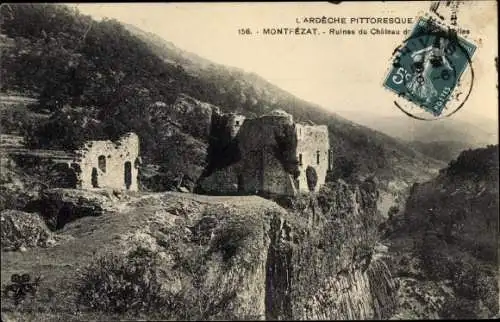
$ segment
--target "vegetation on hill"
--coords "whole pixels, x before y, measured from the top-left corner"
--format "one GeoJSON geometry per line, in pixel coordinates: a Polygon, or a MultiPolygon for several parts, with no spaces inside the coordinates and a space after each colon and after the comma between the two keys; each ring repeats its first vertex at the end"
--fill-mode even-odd
{"type": "Polygon", "coordinates": [[[462,151],[473,146],[470,144],[459,141],[431,141],[427,142],[419,141],[410,141],[410,146],[426,155],[441,161],[448,162],[452,160],[457,158],[461,151],[462,151]]]}
{"type": "Polygon", "coordinates": [[[394,218],[390,224],[389,239],[398,255],[396,276],[416,279],[418,288],[430,283],[436,288],[443,290],[451,287],[452,293],[444,296],[444,301],[436,307],[437,314],[443,318],[490,318],[499,312],[498,299],[498,207],[498,145],[484,148],[464,151],[443,170],[438,177],[431,181],[413,187],[404,214],[394,218]]]}
{"type": "Polygon", "coordinates": [[[67,6],[43,4],[10,4],[1,7],[1,33],[10,40],[10,46],[2,46],[1,72],[2,76],[1,92],[15,91],[38,97],[38,103],[32,106],[32,111],[52,113],[51,118],[26,126],[25,135],[29,146],[72,149],[86,139],[115,138],[128,131],[136,131],[141,139],[141,148],[145,164],[158,164],[163,177],[169,182],[186,175],[194,183],[200,168],[205,167],[209,137],[196,137],[193,133],[168,121],[173,112],[172,106],[182,94],[219,107],[224,112],[237,112],[250,116],[260,115],[274,109],[282,109],[292,114],[296,120],[308,120],[329,126],[331,145],[340,162],[353,170],[340,171],[340,175],[345,172],[364,175],[376,172],[385,182],[396,177],[412,182],[437,164],[398,141],[382,134],[354,124],[331,113],[316,105],[303,101],[280,89],[254,74],[249,74],[237,69],[213,64],[194,55],[182,51],[153,35],[142,32],[111,19],[96,21],[67,6]],[[157,122],[158,109],[166,118],[157,122]],[[395,164],[402,164],[396,174],[395,164]]]}
{"type": "Polygon", "coordinates": [[[446,174],[453,176],[473,176],[474,179],[490,180],[498,179],[498,173],[499,169],[498,160],[498,145],[488,145],[487,147],[478,149],[462,151],[456,160],[452,160],[446,170],[446,174]]]}

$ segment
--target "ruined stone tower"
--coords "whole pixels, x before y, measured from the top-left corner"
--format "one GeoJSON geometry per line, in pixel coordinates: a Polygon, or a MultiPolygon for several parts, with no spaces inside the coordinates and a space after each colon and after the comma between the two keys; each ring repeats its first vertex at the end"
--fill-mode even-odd
{"type": "Polygon", "coordinates": [[[238,161],[222,169],[216,170],[200,181],[200,187],[207,192],[234,194],[242,193],[247,194],[266,193],[286,195],[294,195],[300,192],[316,191],[324,184],[327,172],[330,166],[330,156],[328,132],[327,126],[301,123],[294,123],[292,115],[280,110],[276,110],[270,113],[257,118],[248,118],[232,116],[228,119],[231,130],[231,137],[237,144],[240,157],[238,161]],[[311,181],[311,173],[316,179],[313,185],[311,181]]]}

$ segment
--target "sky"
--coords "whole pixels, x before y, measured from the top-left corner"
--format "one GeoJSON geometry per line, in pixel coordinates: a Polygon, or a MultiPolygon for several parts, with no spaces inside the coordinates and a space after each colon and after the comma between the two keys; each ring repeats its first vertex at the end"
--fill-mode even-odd
{"type": "MultiPolygon", "coordinates": [[[[143,30],[154,33],[179,47],[217,63],[240,68],[248,72],[254,72],[276,85],[303,99],[320,105],[334,112],[344,111],[406,117],[393,104],[395,95],[381,86],[389,70],[392,51],[406,38],[403,34],[370,35],[372,28],[400,30],[411,29],[418,17],[428,12],[430,2],[418,1],[414,2],[345,2],[337,5],[324,2],[302,3],[295,2],[283,3],[117,3],[73,4],[82,13],[90,15],[97,19],[108,17],[134,25],[143,30]],[[313,35],[263,35],[263,28],[317,28],[327,34],[313,35]],[[389,17],[412,18],[414,22],[403,24],[353,24],[350,19],[358,17],[389,17]],[[304,22],[304,17],[347,18],[346,24],[317,24],[304,22]],[[357,31],[362,27],[368,31],[368,35],[329,35],[330,28],[357,31]],[[251,28],[253,35],[238,34],[240,28],[251,28]]],[[[498,120],[497,89],[497,72],[493,61],[497,54],[497,19],[495,1],[471,1],[460,5],[457,15],[458,27],[471,32],[467,37],[478,47],[473,58],[474,86],[467,103],[454,117],[471,120],[478,116],[498,120]]]]}

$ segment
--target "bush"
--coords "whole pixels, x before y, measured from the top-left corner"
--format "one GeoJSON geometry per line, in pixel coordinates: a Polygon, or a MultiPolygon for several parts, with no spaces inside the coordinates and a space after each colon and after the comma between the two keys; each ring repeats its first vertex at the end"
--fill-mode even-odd
{"type": "Polygon", "coordinates": [[[85,108],[64,106],[64,108],[57,110],[47,119],[40,122],[36,121],[27,124],[23,131],[24,138],[27,146],[31,148],[54,148],[66,150],[72,150],[77,149],[86,141],[90,139],[101,139],[106,137],[103,133],[102,125],[92,117],[94,113],[91,108],[85,108]]]}
{"type": "Polygon", "coordinates": [[[394,205],[393,207],[392,205],[388,211],[388,216],[389,220],[391,220],[395,214],[396,215],[399,211],[399,207],[394,205]]]}
{"type": "Polygon", "coordinates": [[[477,306],[477,301],[469,299],[458,297],[460,298],[452,298],[448,300],[444,303],[443,308],[441,309],[439,314],[441,318],[448,319],[475,319],[478,317],[477,306]]]}
{"type": "Polygon", "coordinates": [[[0,128],[3,133],[15,133],[21,131],[25,125],[26,120],[30,117],[26,110],[19,106],[14,106],[13,108],[3,109],[0,115],[0,128]]]}
{"type": "Polygon", "coordinates": [[[52,241],[52,236],[41,217],[35,213],[29,213],[7,209],[0,213],[1,250],[16,250],[22,247],[48,247],[52,241]]]}
{"type": "Polygon", "coordinates": [[[158,312],[172,307],[171,299],[161,292],[161,286],[156,269],[157,260],[155,254],[148,250],[139,248],[124,257],[112,254],[102,256],[86,268],[80,278],[78,303],[91,309],[115,313],[133,312],[137,314],[143,312],[158,312]]]}
{"type": "Polygon", "coordinates": [[[243,246],[244,243],[251,235],[253,231],[253,227],[249,225],[244,222],[239,222],[235,221],[230,225],[220,228],[218,232],[215,236],[211,246],[210,252],[215,252],[220,251],[222,254],[223,261],[227,263],[236,256],[243,246]]]}

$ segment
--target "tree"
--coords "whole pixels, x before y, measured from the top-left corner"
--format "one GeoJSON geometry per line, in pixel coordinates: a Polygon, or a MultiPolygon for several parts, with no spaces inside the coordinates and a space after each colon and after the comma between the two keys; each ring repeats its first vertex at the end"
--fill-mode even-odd
{"type": "Polygon", "coordinates": [[[39,124],[30,124],[25,131],[24,135],[27,146],[34,148],[40,147],[45,148],[57,148],[65,150],[74,150],[79,148],[86,140],[103,138],[102,124],[92,118],[92,112],[90,109],[78,108],[71,108],[67,105],[66,107],[53,113],[49,119],[39,124]]]}

